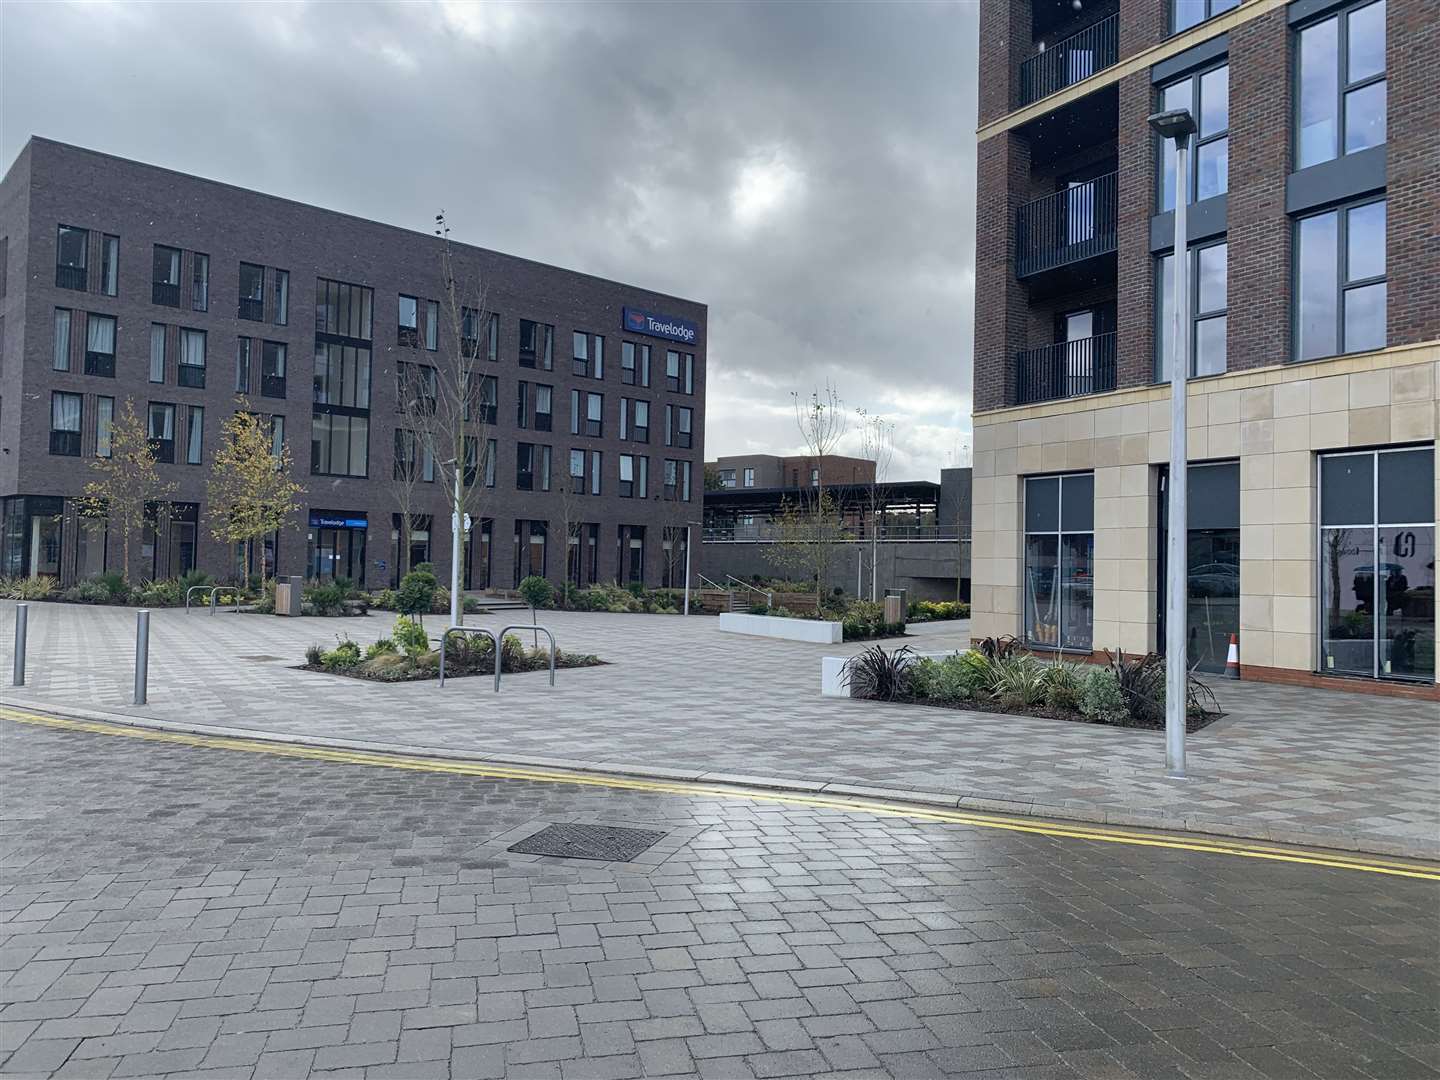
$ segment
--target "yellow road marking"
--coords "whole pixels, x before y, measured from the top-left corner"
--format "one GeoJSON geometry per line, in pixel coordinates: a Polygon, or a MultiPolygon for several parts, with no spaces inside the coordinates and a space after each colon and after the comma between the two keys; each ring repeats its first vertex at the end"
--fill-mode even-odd
{"type": "Polygon", "coordinates": [[[1432,864],[1249,843],[1218,838],[1194,839],[1172,835],[984,814],[861,798],[788,792],[685,781],[662,781],[420,756],[359,751],[272,742],[263,739],[186,733],[71,719],[0,707],[0,717],[19,723],[101,735],[126,737],[193,747],[235,751],[352,765],[473,776],[480,778],[566,784],[688,796],[709,796],[994,829],[1055,837],[1207,853],[1359,871],[1440,882],[1440,868],[1432,864]]]}

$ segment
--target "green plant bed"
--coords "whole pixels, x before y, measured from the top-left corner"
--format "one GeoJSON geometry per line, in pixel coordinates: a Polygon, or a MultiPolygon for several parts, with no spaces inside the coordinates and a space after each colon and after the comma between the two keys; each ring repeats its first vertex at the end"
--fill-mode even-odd
{"type": "MultiPolygon", "coordinates": [[[[843,667],[854,698],[921,704],[953,709],[1038,717],[1111,726],[1163,730],[1165,726],[1164,658],[1152,653],[1141,656],[1111,655],[1107,665],[1082,665],[1060,661],[1047,663],[1019,650],[1012,639],[987,639],[974,650],[942,658],[918,657],[907,645],[888,653],[877,645],[851,658],[843,667]]],[[[1210,688],[1191,675],[1187,691],[1187,732],[1200,731],[1223,715],[1210,688]]]]}
{"type": "MultiPolygon", "coordinates": [[[[314,644],[307,649],[301,669],[381,682],[399,682],[438,679],[440,656],[422,625],[403,615],[397,619],[391,637],[381,639],[364,650],[351,639],[340,637],[332,650],[314,644]]],[[[494,646],[488,637],[455,634],[446,644],[446,678],[494,674],[494,646]]],[[[543,648],[527,649],[517,635],[506,635],[501,647],[502,671],[507,674],[549,670],[549,651],[543,648]]],[[[597,667],[605,662],[593,655],[556,651],[556,668],[597,667]]]]}

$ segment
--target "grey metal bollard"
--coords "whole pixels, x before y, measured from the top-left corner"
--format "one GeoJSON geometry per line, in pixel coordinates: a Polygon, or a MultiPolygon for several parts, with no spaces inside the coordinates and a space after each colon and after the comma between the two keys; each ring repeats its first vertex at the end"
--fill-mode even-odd
{"type": "Polygon", "coordinates": [[[146,704],[148,673],[148,644],[150,611],[146,609],[137,610],[134,688],[134,705],[146,704]]]}
{"type": "Polygon", "coordinates": [[[210,615],[215,615],[218,609],[217,605],[218,599],[218,588],[210,590],[210,615]]]}
{"type": "Polygon", "coordinates": [[[25,685],[26,648],[28,615],[28,603],[20,603],[16,605],[15,620],[13,668],[12,675],[12,685],[20,687],[25,685]]]}

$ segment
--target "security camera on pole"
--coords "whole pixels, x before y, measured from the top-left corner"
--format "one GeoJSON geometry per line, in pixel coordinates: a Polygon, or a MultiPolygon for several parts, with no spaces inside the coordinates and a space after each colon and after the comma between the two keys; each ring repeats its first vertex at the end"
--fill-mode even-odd
{"type": "Polygon", "coordinates": [[[1185,776],[1185,747],[1188,673],[1186,650],[1187,546],[1187,383],[1190,358],[1188,264],[1186,221],[1189,173],[1189,142],[1197,127],[1188,108],[1160,112],[1149,117],[1149,125],[1163,139],[1174,140],[1176,174],[1173,255],[1173,349],[1170,365],[1171,396],[1166,595],[1166,775],[1179,779],[1185,776]]]}

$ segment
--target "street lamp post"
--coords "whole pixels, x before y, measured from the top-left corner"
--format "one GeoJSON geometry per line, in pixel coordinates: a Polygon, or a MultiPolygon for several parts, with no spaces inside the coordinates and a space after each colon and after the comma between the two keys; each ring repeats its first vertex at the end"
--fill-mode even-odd
{"type": "Polygon", "coordinates": [[[1166,775],[1177,778],[1185,776],[1185,748],[1188,670],[1186,653],[1187,539],[1187,383],[1190,360],[1188,264],[1187,240],[1188,164],[1190,139],[1197,127],[1188,108],[1160,112],[1149,117],[1150,127],[1164,139],[1173,140],[1175,147],[1175,193],[1173,259],[1173,347],[1170,362],[1171,399],[1166,594],[1166,775]]]}
{"type": "Polygon", "coordinates": [[[461,464],[458,458],[448,460],[444,464],[452,468],[453,477],[452,524],[452,548],[450,598],[450,626],[458,626],[463,624],[463,605],[460,589],[460,568],[462,555],[461,486],[461,464]]]}
{"type": "Polygon", "coordinates": [[[691,555],[692,535],[691,530],[693,526],[702,523],[686,521],[686,529],[684,602],[683,614],[688,616],[690,608],[691,578],[691,555]]]}

